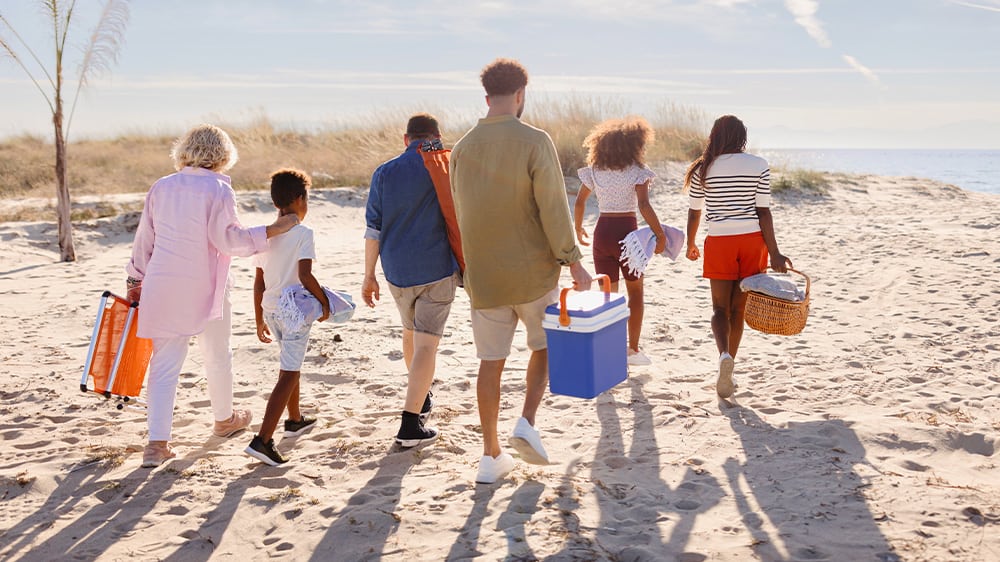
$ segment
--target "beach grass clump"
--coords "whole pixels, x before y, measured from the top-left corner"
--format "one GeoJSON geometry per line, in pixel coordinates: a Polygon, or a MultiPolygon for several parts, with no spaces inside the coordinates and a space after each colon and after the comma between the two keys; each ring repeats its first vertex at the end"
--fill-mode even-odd
{"type": "Polygon", "coordinates": [[[813,170],[797,168],[776,168],[772,170],[771,189],[774,194],[786,192],[804,192],[812,194],[827,194],[830,186],[830,180],[824,172],[813,170]]]}

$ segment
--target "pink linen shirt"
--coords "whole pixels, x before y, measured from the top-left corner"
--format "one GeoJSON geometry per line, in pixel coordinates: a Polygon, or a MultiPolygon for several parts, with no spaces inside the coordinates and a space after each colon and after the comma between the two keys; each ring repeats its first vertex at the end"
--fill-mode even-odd
{"type": "Polygon", "coordinates": [[[243,228],[236,214],[235,194],[228,176],[200,168],[185,167],[180,172],[158,179],[148,191],[141,219],[134,239],[132,258],[126,269],[129,276],[142,280],[141,302],[137,335],[145,338],[191,336],[201,333],[208,322],[222,317],[224,299],[228,287],[231,256],[249,256],[267,249],[266,226],[243,228]]]}

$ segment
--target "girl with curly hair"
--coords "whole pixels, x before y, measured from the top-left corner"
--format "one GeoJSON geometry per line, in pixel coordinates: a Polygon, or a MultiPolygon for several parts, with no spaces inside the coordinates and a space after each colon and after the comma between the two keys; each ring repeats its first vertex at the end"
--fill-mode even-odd
{"type": "Polygon", "coordinates": [[[582,184],[574,208],[577,239],[581,245],[590,245],[585,240],[589,236],[582,223],[587,200],[591,193],[595,193],[600,213],[593,235],[593,256],[596,273],[610,276],[613,293],[618,291],[619,276],[624,277],[630,314],[627,325],[628,337],[628,364],[633,365],[648,365],[652,361],[638,348],[644,310],[642,274],[632,273],[621,258],[621,241],[631,232],[637,229],[637,210],[656,236],[655,254],[665,251],[667,241],[665,233],[649,200],[649,187],[655,175],[644,163],[645,149],[654,139],[654,132],[646,120],[636,117],[605,121],[594,128],[582,144],[588,151],[587,161],[589,165],[577,171],[582,184]]]}

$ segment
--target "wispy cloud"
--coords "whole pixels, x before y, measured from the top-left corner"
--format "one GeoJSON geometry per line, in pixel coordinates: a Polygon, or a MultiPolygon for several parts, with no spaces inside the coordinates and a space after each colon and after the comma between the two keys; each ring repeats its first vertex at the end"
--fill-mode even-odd
{"type": "Polygon", "coordinates": [[[881,81],[874,71],[862,64],[852,56],[844,54],[842,57],[849,65],[860,73],[866,78],[874,84],[880,87],[882,87],[881,81]]]}
{"type": "Polygon", "coordinates": [[[818,1],[814,0],[785,0],[785,6],[795,18],[796,23],[803,27],[810,36],[821,46],[825,48],[831,47],[832,43],[826,33],[820,20],[816,17],[819,7],[818,1]]]}
{"type": "Polygon", "coordinates": [[[1000,2],[994,1],[987,4],[970,2],[959,0],[951,0],[951,3],[962,6],[996,12],[1000,12],[1000,2]]]}
{"type": "MultiPolygon", "coordinates": [[[[818,0],[785,0],[785,6],[794,17],[796,22],[823,48],[831,48],[833,44],[826,32],[822,22],[817,16],[819,5],[818,0]]],[[[878,87],[883,87],[877,74],[851,55],[843,54],[842,59],[852,68],[878,87]]]]}

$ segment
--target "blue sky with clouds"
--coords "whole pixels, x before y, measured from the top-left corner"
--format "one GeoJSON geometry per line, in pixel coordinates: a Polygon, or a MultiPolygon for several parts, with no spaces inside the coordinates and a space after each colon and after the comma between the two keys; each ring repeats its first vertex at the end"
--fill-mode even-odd
{"type": "MultiPolygon", "coordinates": [[[[426,108],[448,117],[470,119],[485,111],[477,71],[496,56],[518,57],[532,74],[528,101],[573,96],[610,100],[630,112],[652,115],[664,104],[676,103],[703,111],[709,117],[731,112],[745,119],[756,148],[805,147],[1000,148],[1000,0],[497,0],[484,2],[291,0],[275,1],[170,0],[133,2],[125,47],[111,75],[96,81],[81,99],[73,127],[74,136],[107,136],[132,132],[175,132],[202,120],[241,121],[263,112],[275,121],[301,127],[320,126],[426,108]]],[[[42,98],[10,59],[0,59],[0,136],[48,130],[49,116],[42,98]]],[[[45,58],[48,28],[32,1],[0,0],[0,12],[45,58]]],[[[78,41],[86,37],[99,2],[79,0],[78,41]]],[[[12,41],[10,30],[0,27],[0,35],[12,41]]],[[[71,51],[71,71],[79,58],[71,51]]]]}

